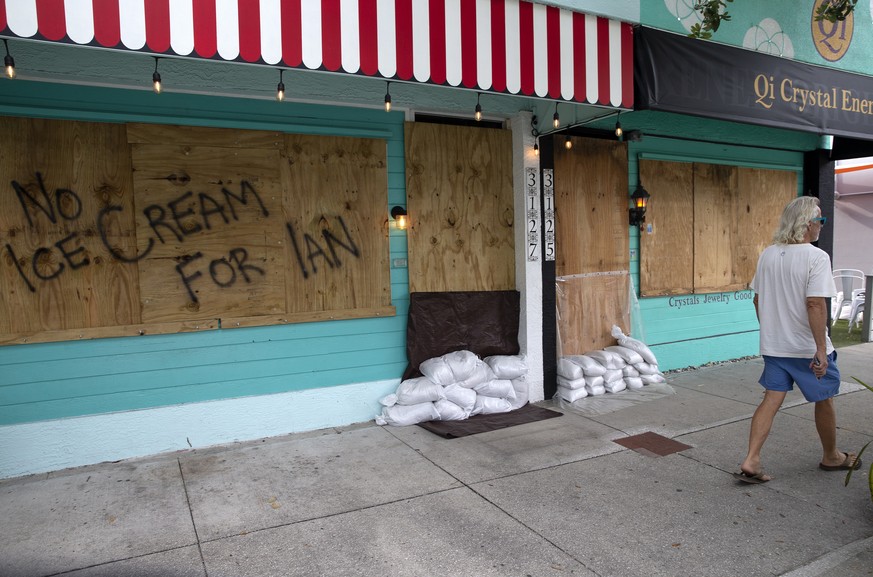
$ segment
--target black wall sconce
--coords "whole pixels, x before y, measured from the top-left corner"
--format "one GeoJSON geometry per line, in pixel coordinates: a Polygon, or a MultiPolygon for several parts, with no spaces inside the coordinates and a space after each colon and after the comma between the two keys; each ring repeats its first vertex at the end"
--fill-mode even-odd
{"type": "Polygon", "coordinates": [[[641,230],[645,219],[645,215],[650,194],[646,191],[640,183],[638,183],[637,187],[631,198],[633,203],[633,207],[629,209],[629,222],[630,226],[639,226],[641,230]]]}
{"type": "Polygon", "coordinates": [[[394,206],[390,213],[395,222],[397,229],[402,230],[407,229],[409,222],[408,215],[406,209],[400,206],[394,206]]]}

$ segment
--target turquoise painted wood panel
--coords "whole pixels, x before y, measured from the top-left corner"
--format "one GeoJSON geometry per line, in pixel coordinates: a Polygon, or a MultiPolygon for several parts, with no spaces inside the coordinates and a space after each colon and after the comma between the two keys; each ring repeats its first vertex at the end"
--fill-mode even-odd
{"type": "MultiPolygon", "coordinates": [[[[0,425],[256,395],[271,394],[352,383],[399,378],[407,364],[405,352],[406,317],[409,302],[408,270],[391,266],[390,284],[397,316],[208,331],[194,333],[6,346],[0,348],[0,425]]],[[[0,114],[104,122],[144,122],[380,138],[386,141],[388,181],[385,214],[387,223],[391,206],[406,203],[402,113],[374,110],[178,94],[155,95],[147,92],[77,86],[51,87],[36,82],[0,82],[0,114]]],[[[406,232],[389,230],[390,258],[407,259],[406,232]]]]}

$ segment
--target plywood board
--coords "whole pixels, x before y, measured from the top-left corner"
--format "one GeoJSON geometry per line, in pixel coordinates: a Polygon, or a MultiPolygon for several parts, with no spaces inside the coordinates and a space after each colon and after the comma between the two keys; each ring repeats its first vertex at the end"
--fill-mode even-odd
{"type": "Polygon", "coordinates": [[[601,274],[559,277],[556,286],[556,293],[559,345],[559,356],[583,354],[617,344],[611,335],[612,326],[628,327],[630,322],[629,291],[629,276],[627,272],[615,274],[601,274]]]}
{"type": "MultiPolygon", "coordinates": [[[[285,310],[282,187],[279,170],[279,152],[275,150],[250,148],[228,150],[211,144],[202,146],[154,145],[132,145],[138,238],[137,248],[143,320],[147,322],[166,322],[192,316],[212,318],[274,314],[285,310]]],[[[168,141],[174,142],[172,129],[166,127],[168,141]]]]}
{"type": "Polygon", "coordinates": [[[218,327],[223,320],[235,326],[391,315],[387,227],[387,161],[385,140],[283,135],[275,132],[164,126],[87,123],[48,120],[0,118],[0,130],[15,144],[0,155],[0,176],[10,186],[0,199],[0,344],[202,330],[218,327]]]}
{"type": "Polygon", "coordinates": [[[695,163],[693,173],[694,196],[693,213],[694,245],[694,293],[719,292],[743,288],[733,284],[734,274],[733,267],[735,245],[738,233],[736,223],[737,167],[711,164],[695,163]]]}
{"type": "Polygon", "coordinates": [[[133,247],[132,190],[123,126],[34,119],[18,119],[2,117],[0,121],[0,131],[13,146],[6,146],[0,156],[0,174],[7,187],[0,196],[0,250],[4,251],[0,265],[0,334],[35,333],[40,331],[109,326],[141,322],[136,298],[137,272],[121,266],[110,256],[112,248],[127,249],[133,247]],[[106,207],[119,207],[119,212],[105,213],[106,207]]]}
{"type": "Polygon", "coordinates": [[[627,322],[629,252],[627,228],[628,174],[626,145],[621,142],[598,139],[571,137],[572,148],[557,147],[555,153],[555,173],[556,257],[558,328],[563,354],[579,354],[615,343],[610,334],[612,324],[627,322]]]}
{"type": "Polygon", "coordinates": [[[627,231],[628,181],[627,151],[625,143],[608,140],[572,137],[573,146],[569,150],[562,146],[555,149],[555,199],[557,255],[556,260],[556,276],[563,276],[583,273],[629,270],[629,244],[627,231]]]}
{"type": "Polygon", "coordinates": [[[284,257],[287,269],[285,297],[289,314],[365,309],[379,309],[390,305],[390,280],[388,242],[387,171],[386,144],[383,140],[295,135],[287,135],[281,164],[286,188],[283,203],[285,215],[284,257]]]}
{"type": "Polygon", "coordinates": [[[417,292],[508,290],[515,288],[515,258],[514,253],[511,131],[424,123],[407,123],[405,129],[408,213],[412,224],[408,232],[410,291],[417,292]]]}
{"type": "Polygon", "coordinates": [[[771,243],[783,209],[792,199],[796,198],[798,189],[797,173],[793,171],[746,168],[738,168],[738,179],[735,224],[736,229],[733,267],[734,275],[732,283],[746,288],[754,276],[759,254],[771,243]]]}
{"type": "Polygon", "coordinates": [[[694,289],[693,266],[694,260],[693,209],[694,205],[693,182],[693,167],[691,163],[668,162],[656,160],[640,159],[639,164],[640,181],[651,195],[646,215],[646,226],[640,237],[640,291],[642,296],[653,296],[691,293],[694,289]]]}

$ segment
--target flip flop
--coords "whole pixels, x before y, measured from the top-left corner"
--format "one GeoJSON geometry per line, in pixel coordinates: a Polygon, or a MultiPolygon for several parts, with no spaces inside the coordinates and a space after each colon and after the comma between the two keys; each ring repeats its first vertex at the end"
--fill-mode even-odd
{"type": "Polygon", "coordinates": [[[752,474],[742,470],[738,473],[732,473],[732,476],[739,481],[743,483],[750,484],[762,484],[767,482],[771,479],[766,476],[762,471],[756,474],[752,474]]]}
{"type": "Polygon", "coordinates": [[[853,453],[844,453],[846,456],[845,460],[839,465],[826,465],[822,463],[819,464],[819,468],[825,471],[839,471],[858,470],[862,464],[861,460],[853,453]]]}

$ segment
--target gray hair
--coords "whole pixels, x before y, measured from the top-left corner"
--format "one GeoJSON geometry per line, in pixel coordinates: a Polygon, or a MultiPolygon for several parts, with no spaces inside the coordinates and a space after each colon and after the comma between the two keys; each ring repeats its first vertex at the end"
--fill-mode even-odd
{"type": "Polygon", "coordinates": [[[781,216],[779,225],[772,240],[776,244],[797,244],[802,243],[810,221],[815,218],[819,205],[819,199],[811,196],[801,196],[791,201],[784,209],[781,216]]]}

